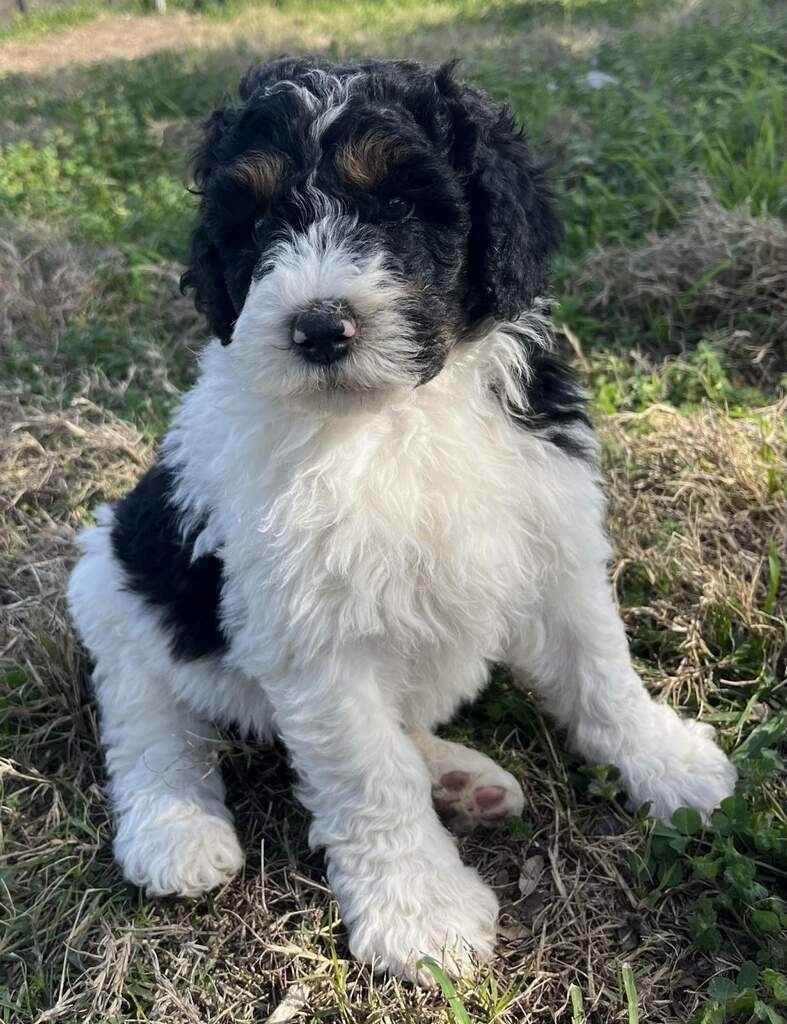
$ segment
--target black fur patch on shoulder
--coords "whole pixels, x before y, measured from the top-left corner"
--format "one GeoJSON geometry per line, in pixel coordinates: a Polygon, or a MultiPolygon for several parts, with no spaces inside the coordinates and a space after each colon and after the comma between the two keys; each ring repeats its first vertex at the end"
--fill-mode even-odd
{"type": "Polygon", "coordinates": [[[203,555],[192,562],[194,544],[201,527],[183,535],[181,513],[171,502],[173,473],[159,463],[148,471],[135,488],[115,506],[111,537],[114,554],[123,568],[129,589],[159,611],[168,634],[171,653],[175,658],[189,660],[221,652],[228,644],[217,616],[222,582],[223,562],[214,554],[203,555]]]}
{"type": "Polygon", "coordinates": [[[593,425],[587,410],[587,396],[573,371],[558,355],[529,345],[528,362],[531,372],[529,380],[522,382],[522,389],[527,403],[514,407],[507,401],[507,410],[512,419],[524,429],[537,433],[569,455],[589,461],[595,459],[595,448],[592,442],[593,425]]]}

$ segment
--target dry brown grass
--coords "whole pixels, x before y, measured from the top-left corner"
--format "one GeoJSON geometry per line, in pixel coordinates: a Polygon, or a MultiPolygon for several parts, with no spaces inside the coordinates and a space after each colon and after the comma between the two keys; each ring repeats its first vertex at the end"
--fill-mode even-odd
{"type": "Polygon", "coordinates": [[[777,375],[787,372],[787,226],[780,220],[727,210],[707,195],[702,195],[692,214],[681,227],[665,235],[650,235],[641,246],[596,250],[587,260],[583,282],[595,291],[594,305],[603,309],[613,302],[617,312],[625,311],[634,319],[657,312],[666,318],[671,332],[673,349],[679,348],[686,330],[717,333],[719,342],[754,384],[774,385],[777,375]]]}
{"type": "Polygon", "coordinates": [[[68,410],[46,412],[29,405],[11,392],[0,392],[0,510],[2,525],[0,540],[0,596],[3,608],[0,657],[36,683],[38,699],[18,708],[28,723],[37,722],[40,714],[46,741],[50,730],[57,732],[67,720],[77,724],[86,704],[79,688],[80,669],[76,646],[66,622],[63,590],[67,569],[74,556],[74,530],[96,504],[116,497],[136,479],[149,451],[135,430],[85,399],[78,399],[68,410]]]}
{"type": "Polygon", "coordinates": [[[54,351],[70,317],[86,312],[90,304],[96,298],[97,280],[90,267],[94,266],[98,254],[87,252],[61,236],[46,224],[23,222],[6,216],[0,223],[0,352],[24,341],[26,353],[50,354],[54,351]]]}
{"type": "MultiPolygon", "coordinates": [[[[15,665],[2,725],[13,736],[14,760],[2,762],[5,786],[3,859],[8,897],[0,950],[11,989],[24,1001],[10,1015],[13,1022],[143,1020],[181,1023],[264,1020],[286,998],[278,1019],[311,1020],[444,1022],[447,1014],[441,995],[411,991],[394,981],[372,981],[365,970],[346,960],[343,932],[323,876],[321,858],[306,851],[304,815],[292,800],[288,770],[282,755],[228,740],[222,747],[231,800],[249,858],[244,875],[206,900],[145,902],[126,890],[113,864],[94,709],[85,684],[85,668],[66,621],[62,593],[76,527],[96,502],[113,498],[140,473],[151,453],[135,431],[83,398],[61,411],[43,411],[7,393],[0,402],[3,612],[2,657],[15,665]]],[[[499,958],[478,984],[461,988],[474,1022],[560,1020],[572,981],[581,985],[591,1020],[609,1022],[627,1019],[618,979],[620,961],[629,960],[636,970],[642,1020],[675,1024],[687,1020],[700,987],[725,961],[694,954],[686,930],[686,888],[653,910],[630,882],[626,859],[644,844],[640,829],[617,806],[590,798],[578,781],[577,770],[534,709],[519,700],[501,722],[482,709],[460,726],[524,779],[532,834],[525,841],[503,831],[463,839],[464,854],[494,884],[503,905],[499,958]]],[[[607,423],[612,519],[621,556],[615,571],[623,590],[633,568],[654,586],[647,602],[626,612],[636,641],[650,619],[675,638],[677,653],[652,661],[649,678],[681,703],[714,704],[725,661],[706,649],[710,611],[719,604],[778,655],[784,648],[784,622],[761,612],[767,585],[762,556],[772,535],[785,558],[784,425],[783,410],[771,409],[751,421],[735,421],[717,412],[691,415],[656,409],[644,417],[619,416],[607,423]],[[666,573],[673,591],[661,593],[655,583],[666,573]]]]}
{"type": "MultiPolygon", "coordinates": [[[[46,361],[48,375],[53,375],[57,368],[58,349],[68,325],[88,316],[126,325],[139,319],[139,309],[132,298],[120,299],[108,281],[107,267],[112,267],[119,276],[128,266],[128,260],[119,250],[109,247],[98,248],[84,241],[77,243],[45,223],[7,216],[0,223],[0,353],[18,354],[46,361]]],[[[179,284],[182,267],[171,262],[160,262],[135,267],[136,274],[145,276],[148,285],[150,308],[156,311],[157,321],[164,333],[177,340],[180,349],[195,348],[204,336],[203,320],[196,313],[191,299],[181,294],[179,284]]]]}
{"type": "Polygon", "coordinates": [[[652,406],[642,414],[620,414],[606,422],[611,524],[617,546],[616,582],[625,601],[628,624],[644,656],[663,673],[670,699],[700,707],[716,697],[725,680],[733,687],[753,682],[764,669],[775,679],[784,678],[787,647],[787,578],[782,570],[787,563],[787,401],[745,419],[733,418],[709,407],[682,414],[667,406],[652,406]],[[751,675],[747,676],[739,645],[745,636],[752,646],[751,675]],[[782,568],[780,581],[775,586],[769,558],[782,568]],[[644,637],[655,633],[658,642],[650,645],[644,637]]]}
{"type": "Polygon", "coordinates": [[[102,60],[128,60],[152,53],[181,46],[185,38],[191,38],[194,45],[207,45],[217,35],[215,26],[196,15],[181,11],[173,11],[165,19],[152,15],[133,15],[105,14],[91,21],[33,40],[22,38],[5,41],[0,52],[0,74],[20,73],[27,74],[44,70],[51,73],[72,64],[93,63],[102,60]]]}

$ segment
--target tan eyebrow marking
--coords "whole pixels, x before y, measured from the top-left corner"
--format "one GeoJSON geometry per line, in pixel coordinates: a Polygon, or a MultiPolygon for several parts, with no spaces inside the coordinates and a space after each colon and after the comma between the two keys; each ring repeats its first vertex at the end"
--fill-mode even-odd
{"type": "Polygon", "coordinates": [[[289,161],[282,155],[275,153],[267,153],[254,151],[243,155],[229,169],[230,176],[252,189],[259,198],[270,198],[285,175],[289,166],[289,161]]]}
{"type": "Polygon", "coordinates": [[[390,170],[392,165],[404,152],[404,145],[394,137],[378,131],[373,131],[360,138],[347,143],[341,147],[337,155],[337,164],[347,180],[351,183],[363,187],[371,187],[382,182],[390,170]]]}

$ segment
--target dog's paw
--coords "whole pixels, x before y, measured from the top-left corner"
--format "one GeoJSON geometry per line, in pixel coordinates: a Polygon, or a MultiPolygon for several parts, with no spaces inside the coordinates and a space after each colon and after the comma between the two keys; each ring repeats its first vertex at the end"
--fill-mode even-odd
{"type": "Polygon", "coordinates": [[[634,773],[636,779],[628,785],[632,802],[638,806],[649,801],[651,817],[670,825],[672,816],[678,808],[689,807],[697,810],[705,822],[724,799],[734,793],[737,777],[737,770],[717,744],[713,728],[708,724],[680,718],[674,714],[664,720],[658,756],[647,758],[648,771],[644,773],[639,765],[634,773]]]}
{"type": "Polygon", "coordinates": [[[521,787],[513,775],[501,768],[485,754],[455,742],[444,740],[423,729],[413,729],[410,734],[426,763],[431,781],[433,804],[445,823],[455,832],[467,832],[479,825],[491,825],[502,819],[520,816],[524,808],[524,795],[521,787]]]}
{"type": "Polygon", "coordinates": [[[494,950],[498,907],[495,895],[472,870],[457,860],[456,864],[442,871],[439,865],[401,863],[374,887],[374,895],[348,923],[350,930],[350,949],[356,958],[371,965],[376,972],[386,972],[428,987],[434,986],[435,980],[428,967],[419,964],[425,956],[431,958],[453,976],[472,973],[476,963],[490,960],[494,950]]]}
{"type": "Polygon", "coordinates": [[[187,813],[160,815],[146,817],[131,815],[120,819],[114,850],[127,880],[145,890],[148,896],[177,895],[187,897],[198,896],[229,881],[243,867],[244,857],[233,826],[227,817],[210,813],[200,808],[190,807],[187,813]]]}
{"type": "Polygon", "coordinates": [[[525,803],[523,791],[514,776],[484,757],[485,764],[479,766],[480,770],[451,769],[439,775],[432,785],[432,795],[434,806],[447,825],[455,832],[469,832],[478,825],[491,825],[503,819],[521,816],[525,803]]]}

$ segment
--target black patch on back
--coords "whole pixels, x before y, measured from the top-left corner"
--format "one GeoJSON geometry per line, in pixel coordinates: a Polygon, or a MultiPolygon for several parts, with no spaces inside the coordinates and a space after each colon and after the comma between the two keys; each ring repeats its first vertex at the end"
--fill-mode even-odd
{"type": "Polygon", "coordinates": [[[558,356],[533,345],[527,345],[528,351],[527,361],[531,371],[529,380],[520,382],[526,399],[526,406],[513,406],[506,400],[507,410],[512,419],[524,429],[540,434],[567,454],[590,461],[594,458],[593,445],[582,440],[572,428],[582,425],[592,432],[593,426],[587,411],[587,398],[573,370],[558,356]]]}
{"type": "Polygon", "coordinates": [[[135,488],[116,506],[111,538],[114,553],[124,571],[128,588],[159,611],[168,634],[171,653],[175,658],[189,660],[221,652],[228,643],[219,621],[218,610],[222,581],[223,562],[213,553],[192,560],[194,544],[202,525],[183,535],[181,513],[170,501],[174,483],[172,471],[158,463],[148,471],[135,488]]]}

